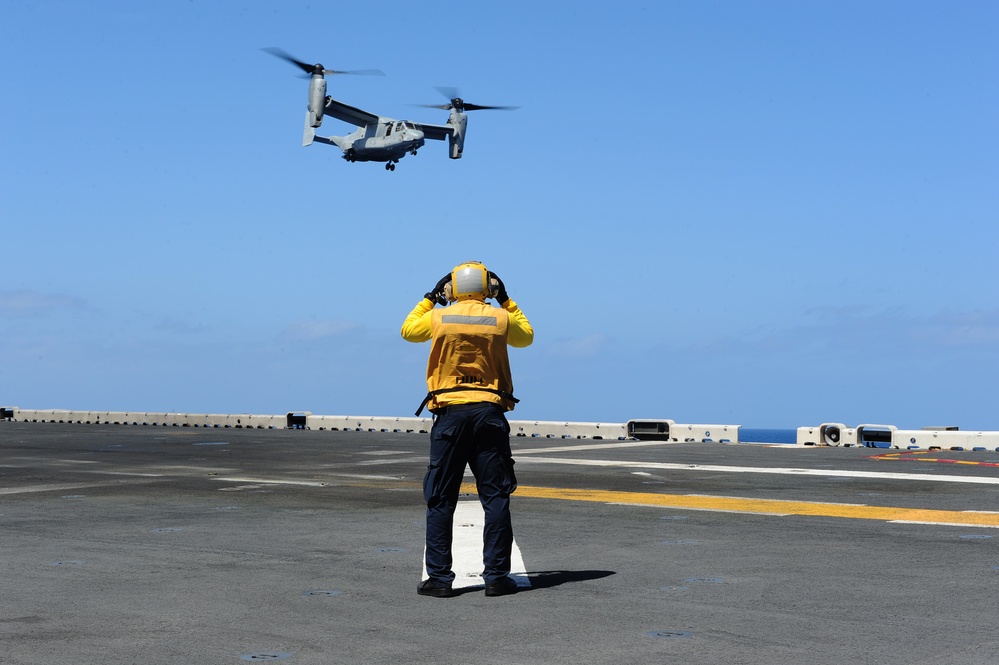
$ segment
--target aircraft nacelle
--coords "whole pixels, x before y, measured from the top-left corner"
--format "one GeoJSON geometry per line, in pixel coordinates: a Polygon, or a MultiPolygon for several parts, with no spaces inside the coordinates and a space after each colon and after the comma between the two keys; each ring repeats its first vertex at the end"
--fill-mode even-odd
{"type": "Polygon", "coordinates": [[[448,136],[449,144],[449,155],[451,159],[460,159],[462,155],[467,119],[466,115],[456,110],[452,110],[448,122],[453,128],[453,132],[448,136]]]}
{"type": "Polygon", "coordinates": [[[308,123],[311,127],[316,128],[320,127],[322,123],[326,98],[326,81],[322,74],[312,74],[310,82],[308,100],[308,113],[309,111],[308,123]]]}

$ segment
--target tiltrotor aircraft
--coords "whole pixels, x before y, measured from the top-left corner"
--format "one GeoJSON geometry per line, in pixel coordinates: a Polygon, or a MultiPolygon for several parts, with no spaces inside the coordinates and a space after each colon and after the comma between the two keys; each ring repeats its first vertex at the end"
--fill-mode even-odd
{"type": "Polygon", "coordinates": [[[416,155],[419,148],[423,147],[426,139],[448,141],[450,159],[460,159],[463,152],[467,121],[466,111],[494,109],[511,110],[518,107],[477,105],[464,102],[452,88],[437,88],[451,101],[444,105],[422,105],[428,108],[437,108],[451,111],[446,125],[426,124],[380,116],[348,105],[327,96],[325,75],[348,74],[385,75],[379,70],[366,70],[348,71],[327,69],[321,64],[309,64],[296,59],[276,47],[264,50],[299,67],[310,76],[308,101],[302,145],[307,146],[315,142],[336,146],[342,150],[344,159],[350,162],[385,162],[385,170],[394,171],[396,163],[408,154],[416,155]],[[348,135],[324,137],[316,134],[315,130],[321,126],[325,115],[357,126],[359,129],[348,135]]]}

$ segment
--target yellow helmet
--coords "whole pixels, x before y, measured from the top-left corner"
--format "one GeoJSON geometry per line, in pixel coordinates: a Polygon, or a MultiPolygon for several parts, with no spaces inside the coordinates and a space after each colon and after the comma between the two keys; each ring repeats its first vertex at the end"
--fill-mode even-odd
{"type": "Polygon", "coordinates": [[[481,300],[495,296],[495,288],[491,282],[488,271],[481,262],[471,261],[460,264],[453,269],[451,282],[445,288],[445,295],[451,302],[473,298],[481,300]]]}

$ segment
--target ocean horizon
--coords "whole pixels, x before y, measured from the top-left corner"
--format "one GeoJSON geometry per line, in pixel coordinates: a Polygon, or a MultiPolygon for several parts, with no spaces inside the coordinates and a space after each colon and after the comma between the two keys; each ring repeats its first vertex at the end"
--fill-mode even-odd
{"type": "Polygon", "coordinates": [[[749,443],[774,443],[793,444],[797,443],[797,429],[743,428],[739,429],[739,441],[749,443]]]}

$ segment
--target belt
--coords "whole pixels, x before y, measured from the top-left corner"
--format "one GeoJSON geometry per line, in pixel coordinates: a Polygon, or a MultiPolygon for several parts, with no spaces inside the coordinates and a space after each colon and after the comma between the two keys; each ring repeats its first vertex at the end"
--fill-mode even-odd
{"type": "Polygon", "coordinates": [[[465,403],[447,406],[431,410],[437,416],[473,409],[489,406],[500,407],[498,404],[491,402],[477,402],[473,403],[465,403]]]}
{"type": "MultiPolygon", "coordinates": [[[[505,399],[515,404],[520,401],[507,391],[476,386],[454,386],[456,387],[444,388],[428,392],[427,396],[424,398],[415,414],[419,417],[423,410],[430,401],[437,395],[445,393],[470,391],[475,390],[486,392],[498,395],[505,399]]],[[[483,403],[474,403],[478,405],[483,403]]]]}

